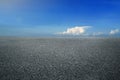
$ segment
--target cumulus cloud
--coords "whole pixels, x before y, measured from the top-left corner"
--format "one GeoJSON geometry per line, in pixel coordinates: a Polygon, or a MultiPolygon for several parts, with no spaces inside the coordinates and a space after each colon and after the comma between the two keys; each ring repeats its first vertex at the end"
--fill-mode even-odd
{"type": "Polygon", "coordinates": [[[64,32],[60,32],[57,34],[70,35],[80,35],[85,33],[88,28],[90,28],[90,26],[75,26],[77,27],[69,28],[65,31],[64,32]]]}
{"type": "Polygon", "coordinates": [[[120,32],[119,29],[113,29],[115,30],[111,30],[110,33],[112,35],[116,34],[120,32]]]}

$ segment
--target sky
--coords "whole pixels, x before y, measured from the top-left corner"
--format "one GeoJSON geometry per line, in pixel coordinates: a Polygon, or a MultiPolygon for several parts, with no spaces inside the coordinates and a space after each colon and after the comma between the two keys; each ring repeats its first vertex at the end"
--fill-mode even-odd
{"type": "Polygon", "coordinates": [[[119,34],[120,30],[120,0],[0,0],[0,36],[32,36],[51,35],[85,35],[83,36],[90,35],[94,36],[97,35],[114,35],[119,34]]]}

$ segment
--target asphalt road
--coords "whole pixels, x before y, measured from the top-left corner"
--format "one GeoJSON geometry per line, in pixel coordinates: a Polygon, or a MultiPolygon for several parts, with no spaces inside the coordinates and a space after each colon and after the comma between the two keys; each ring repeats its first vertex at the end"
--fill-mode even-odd
{"type": "Polygon", "coordinates": [[[118,38],[73,38],[75,39],[69,38],[0,38],[0,80],[120,80],[120,39],[118,38]]]}

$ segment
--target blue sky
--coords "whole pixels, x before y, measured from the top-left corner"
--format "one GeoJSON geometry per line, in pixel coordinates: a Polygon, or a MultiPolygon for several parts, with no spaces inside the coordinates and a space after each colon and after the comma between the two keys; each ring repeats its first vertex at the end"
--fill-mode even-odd
{"type": "Polygon", "coordinates": [[[29,35],[27,36],[34,35],[42,35],[61,34],[76,34],[76,33],[81,35],[85,34],[89,35],[112,34],[117,34],[119,33],[120,25],[120,0],[1,0],[0,3],[0,36],[22,36],[29,35]],[[84,27],[89,26],[89,28],[86,28],[84,27]],[[85,31],[83,32],[80,31],[85,31]]]}

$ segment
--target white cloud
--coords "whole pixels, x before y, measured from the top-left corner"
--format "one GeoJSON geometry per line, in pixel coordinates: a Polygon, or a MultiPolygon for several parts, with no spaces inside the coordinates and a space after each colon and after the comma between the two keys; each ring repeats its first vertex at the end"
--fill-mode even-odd
{"type": "Polygon", "coordinates": [[[89,26],[75,26],[77,27],[69,28],[65,31],[64,32],[60,32],[57,34],[70,35],[80,35],[85,33],[87,31],[85,30],[91,27],[89,26]]]}
{"type": "Polygon", "coordinates": [[[112,35],[116,34],[120,32],[119,29],[114,29],[116,30],[111,30],[110,33],[112,35]]]}

